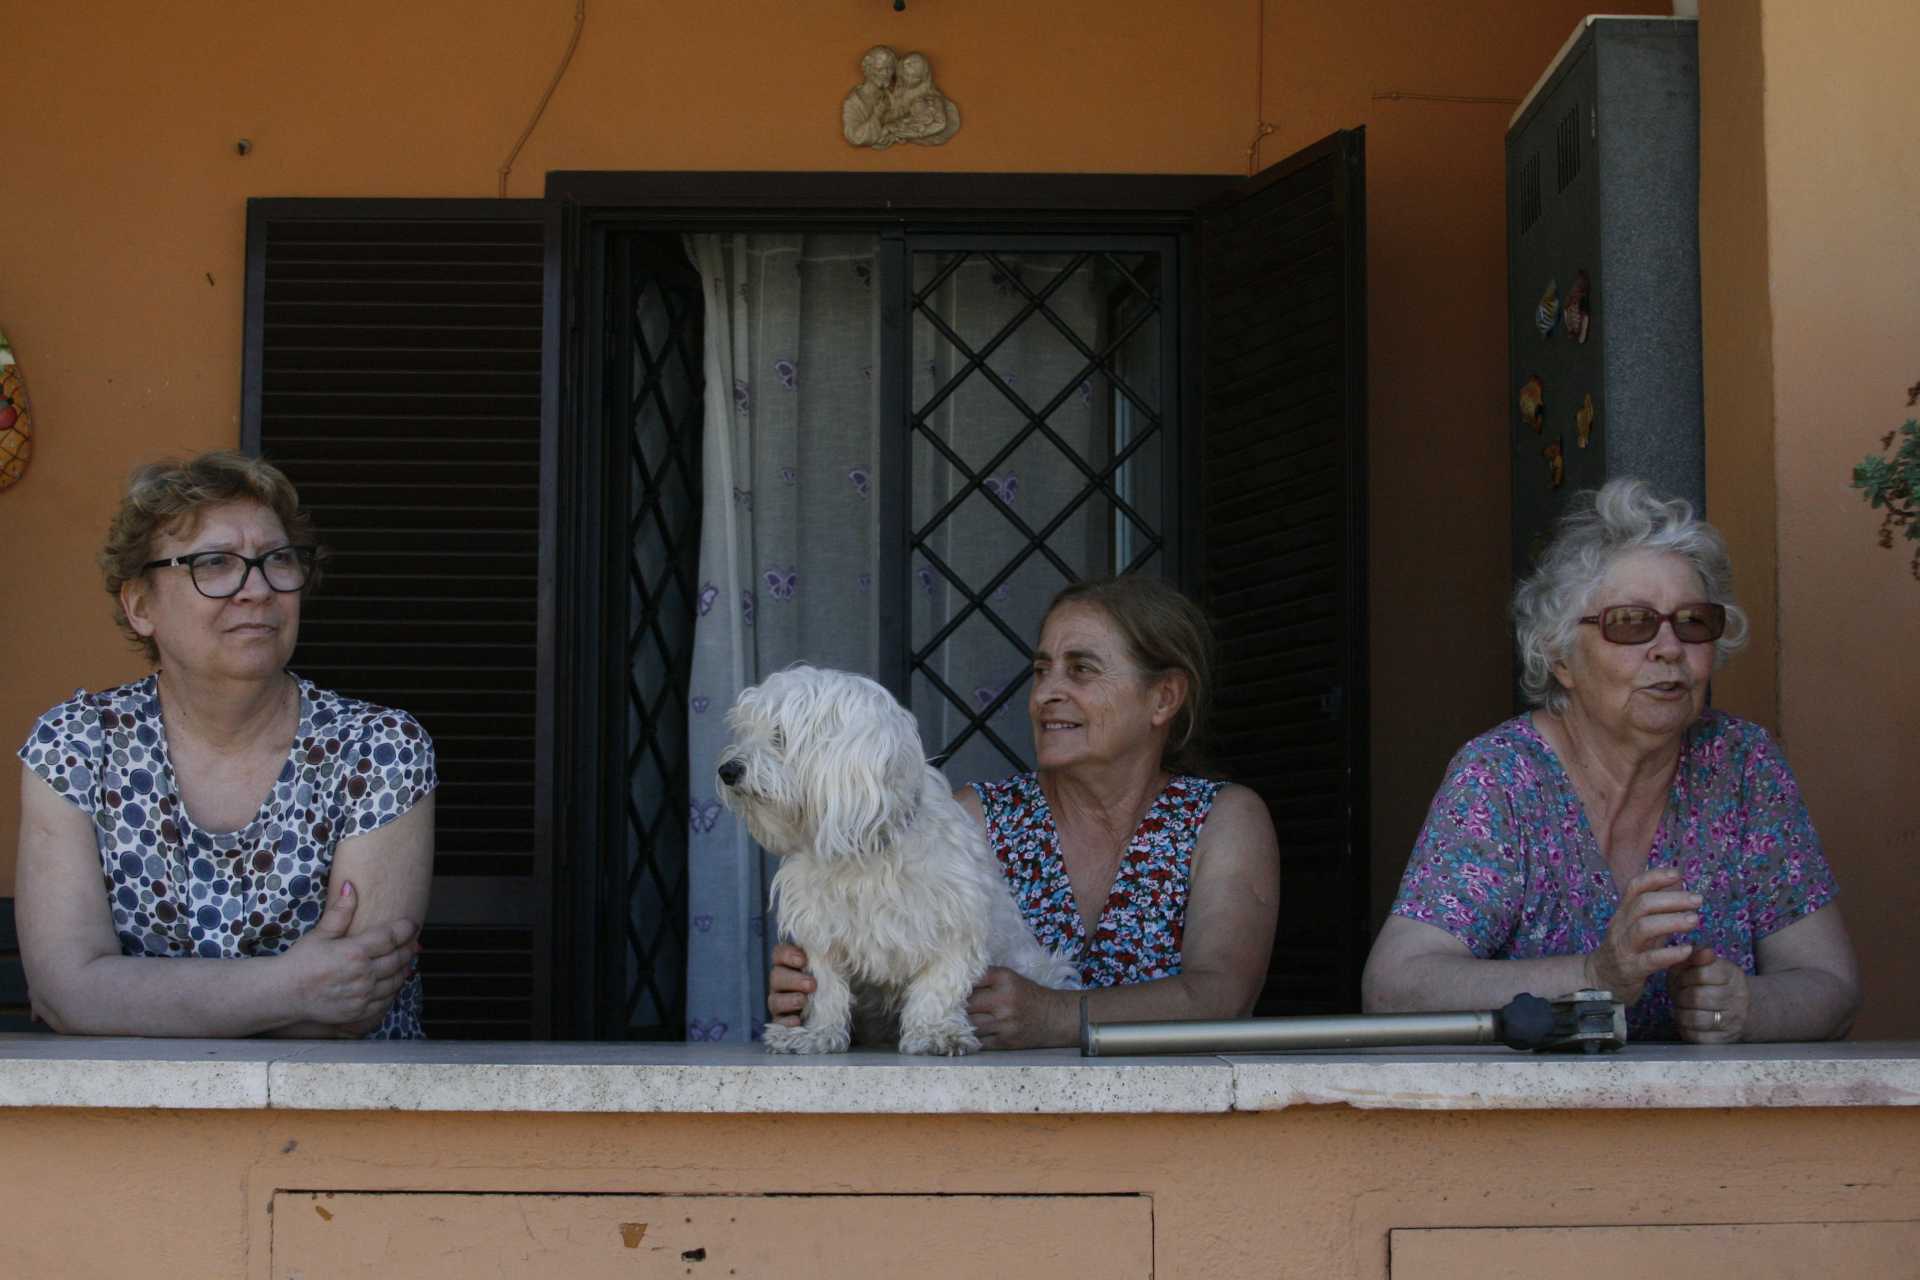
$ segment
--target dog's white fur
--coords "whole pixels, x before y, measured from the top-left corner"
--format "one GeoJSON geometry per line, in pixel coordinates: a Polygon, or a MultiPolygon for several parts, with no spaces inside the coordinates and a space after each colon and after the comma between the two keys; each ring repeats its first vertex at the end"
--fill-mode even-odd
{"type": "Polygon", "coordinates": [[[727,716],[732,740],[720,759],[720,795],[763,847],[782,858],[771,889],[782,935],[806,950],[815,984],[803,1026],[766,1025],[763,1042],[773,1053],[845,1052],[856,1022],[896,1024],[901,1053],[960,1055],[980,1048],[964,1009],[971,990],[990,965],[1003,966],[1050,988],[1078,988],[1074,964],[1043,949],[1026,928],[980,827],[955,800],[942,774],[927,763],[914,719],[882,686],[859,675],[799,665],[743,691],[727,716]]]}

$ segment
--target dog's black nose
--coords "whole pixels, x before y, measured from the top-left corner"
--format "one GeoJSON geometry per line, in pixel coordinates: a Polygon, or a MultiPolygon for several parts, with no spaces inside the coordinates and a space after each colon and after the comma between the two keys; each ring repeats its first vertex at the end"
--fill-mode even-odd
{"type": "Polygon", "coordinates": [[[718,769],[718,774],[722,782],[729,787],[738,783],[745,771],[744,763],[736,759],[731,759],[722,763],[718,769]]]}

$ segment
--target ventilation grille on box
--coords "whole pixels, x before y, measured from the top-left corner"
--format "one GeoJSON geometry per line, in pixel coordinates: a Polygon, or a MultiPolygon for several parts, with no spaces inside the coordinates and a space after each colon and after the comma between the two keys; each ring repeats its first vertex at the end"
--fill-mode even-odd
{"type": "Polygon", "coordinates": [[[1556,164],[1557,190],[1564,191],[1581,169],[1582,161],[1580,122],[1581,111],[1577,102],[1560,120],[1556,133],[1556,164]]]}
{"type": "Polygon", "coordinates": [[[1518,196],[1519,208],[1518,219],[1520,232],[1524,234],[1538,221],[1542,211],[1540,180],[1540,157],[1536,152],[1522,164],[1520,171],[1518,196]]]}

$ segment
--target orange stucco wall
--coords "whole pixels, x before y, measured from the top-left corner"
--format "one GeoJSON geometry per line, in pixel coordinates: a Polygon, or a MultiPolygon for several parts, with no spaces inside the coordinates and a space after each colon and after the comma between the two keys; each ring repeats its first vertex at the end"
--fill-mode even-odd
{"type": "MultiPolygon", "coordinates": [[[[344,1242],[365,1268],[320,1267],[280,1242],[352,1229],[354,1218],[327,1219],[325,1197],[285,1197],[281,1211],[304,1216],[282,1227],[269,1211],[276,1191],[455,1191],[494,1195],[461,1219],[472,1232],[432,1275],[547,1275],[539,1239],[510,1193],[633,1195],[1139,1195],[1151,1197],[1153,1276],[1387,1280],[1390,1233],[1398,1229],[1795,1223],[1804,1237],[1823,1221],[1875,1224],[1913,1220],[1920,1109],[1433,1113],[1313,1107],[1204,1117],[794,1117],[33,1110],[4,1116],[9,1159],[0,1163],[0,1266],[19,1277],[223,1276],[392,1275],[380,1262],[409,1252],[429,1210],[397,1208],[384,1236],[344,1242]]],[[[644,1242],[705,1248],[706,1258],[686,1260],[626,1246],[617,1220],[644,1216],[620,1204],[582,1221],[566,1274],[724,1276],[734,1245],[720,1211],[702,1216],[709,1237],[675,1236],[681,1222],[660,1222],[644,1242]]],[[[863,1213],[818,1201],[780,1274],[825,1275],[840,1231],[893,1239],[899,1274],[935,1274],[912,1263],[929,1232],[887,1200],[863,1213]]],[[[1549,1251],[1515,1257],[1492,1230],[1479,1252],[1523,1275],[1621,1275],[1588,1267],[1578,1237],[1549,1241],[1549,1251]]],[[[1844,1252],[1809,1259],[1803,1253],[1778,1274],[1864,1276],[1844,1252]]],[[[1419,1271],[1393,1266],[1394,1278],[1494,1272],[1419,1271]]],[[[1752,1275],[1707,1264],[1689,1277],[1752,1275]]],[[[994,1275],[1059,1275],[1014,1265],[994,1275]]]]}
{"type": "MultiPolygon", "coordinates": [[[[885,0],[771,0],[633,5],[594,0],[574,63],[513,171],[511,195],[538,195],[550,168],[1242,172],[1258,117],[1276,125],[1259,152],[1266,164],[1338,127],[1368,127],[1370,369],[1376,914],[1383,908],[1449,753],[1507,709],[1503,137],[1513,102],[1431,101],[1412,94],[1518,100],[1588,6],[1575,0],[1374,0],[1340,4],[1247,0],[1172,7],[1154,0],[912,0],[901,15],[885,0]],[[861,50],[880,40],[930,54],[939,84],[962,106],[966,127],[946,148],[855,152],[837,136],[837,111],[861,50]]],[[[24,361],[40,426],[26,482],[0,496],[0,739],[12,747],[38,712],[79,685],[101,688],[140,670],[109,624],[90,560],[124,472],[136,459],[237,441],[245,198],[257,195],[486,196],[567,41],[573,6],[565,1],[251,6],[188,0],[162,7],[121,3],[12,6],[4,23],[9,109],[0,150],[0,321],[24,361]]],[[[18,802],[11,782],[0,788],[0,893],[10,886],[18,802]]],[[[1664,3],[1611,7],[1664,13],[1664,3]]]]}
{"type": "Polygon", "coordinates": [[[1706,456],[1709,516],[1726,536],[1736,569],[1736,590],[1751,619],[1751,639],[1746,653],[1716,676],[1713,689],[1715,704],[1778,732],[1778,611],[1771,298],[1768,258],[1767,162],[1763,106],[1763,67],[1758,4],[1739,1],[1711,5],[1701,26],[1701,238],[1703,386],[1709,445],[1706,456]]]}
{"type": "MultiPolygon", "coordinates": [[[[1855,1034],[1868,1038],[1920,1032],[1920,1005],[1909,994],[1920,973],[1910,922],[1920,907],[1920,823],[1911,798],[1920,763],[1920,584],[1908,574],[1909,543],[1892,553],[1875,546],[1877,518],[1848,486],[1852,466],[1908,416],[1905,389],[1920,378],[1913,333],[1920,322],[1920,142],[1913,129],[1920,91],[1911,71],[1920,55],[1920,12],[1901,0],[1863,0],[1839,23],[1790,0],[1738,0],[1703,7],[1703,46],[1723,28],[1762,81],[1760,93],[1722,95],[1763,107],[1721,158],[1738,167],[1760,133],[1764,174],[1703,169],[1702,240],[1740,246],[1740,261],[1724,264],[1748,279],[1706,300],[1708,457],[1739,462],[1709,474],[1714,512],[1740,510],[1747,543],[1735,550],[1777,574],[1776,648],[1741,660],[1759,670],[1733,707],[1764,717],[1772,684],[1780,732],[1840,878],[1865,975],[1865,1008],[1855,1034]],[[1708,177],[1738,199],[1710,201],[1708,177]]],[[[1702,94],[1711,114],[1715,83],[1709,79],[1702,94]]]]}

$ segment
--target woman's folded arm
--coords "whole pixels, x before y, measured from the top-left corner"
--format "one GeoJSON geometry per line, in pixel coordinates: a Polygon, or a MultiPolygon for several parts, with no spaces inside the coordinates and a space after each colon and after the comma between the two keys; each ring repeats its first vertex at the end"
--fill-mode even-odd
{"type": "Polygon", "coordinates": [[[379,831],[341,843],[345,874],[336,875],[324,914],[295,946],[279,956],[231,960],[180,958],[160,965],[145,957],[123,955],[115,932],[90,819],[29,770],[23,770],[16,910],[22,955],[34,1012],[57,1032],[96,1035],[238,1037],[275,1032],[322,1036],[356,1034],[370,1016],[375,1026],[411,969],[417,914],[423,907],[431,859],[431,801],[379,831]],[[355,875],[366,877],[371,893],[349,891],[355,875]],[[425,858],[417,856],[422,829],[425,833],[425,858]],[[350,856],[354,845],[362,845],[363,859],[350,856]]]}

